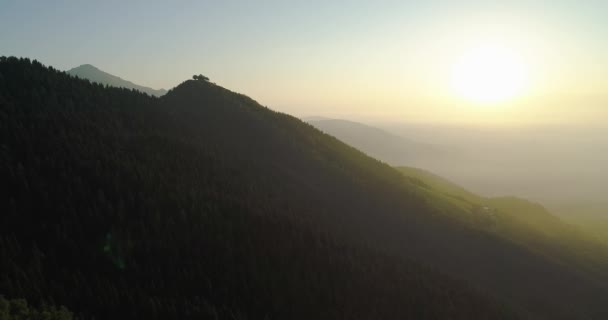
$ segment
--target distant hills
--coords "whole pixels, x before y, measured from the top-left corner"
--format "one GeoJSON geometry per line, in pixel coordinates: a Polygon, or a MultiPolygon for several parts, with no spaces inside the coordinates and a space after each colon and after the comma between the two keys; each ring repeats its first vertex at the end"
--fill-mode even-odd
{"type": "Polygon", "coordinates": [[[456,153],[440,146],[416,142],[393,134],[384,130],[357,122],[339,119],[332,119],[320,117],[311,117],[302,119],[311,124],[320,130],[337,138],[375,158],[392,165],[426,166],[448,156],[454,157],[456,153]]]}
{"type": "Polygon", "coordinates": [[[167,93],[167,90],[163,89],[154,89],[136,84],[132,82],[113,75],[103,71],[92,65],[88,64],[84,64],[66,71],[68,74],[102,84],[111,86],[137,90],[144,93],[155,96],[161,96],[167,93]]]}
{"type": "Polygon", "coordinates": [[[187,80],[159,98],[122,88],[108,87],[75,78],[30,60],[0,57],[0,173],[7,188],[0,196],[0,293],[9,298],[23,298],[34,304],[64,305],[80,319],[549,319],[608,319],[608,264],[606,247],[578,236],[538,205],[519,199],[484,199],[429,172],[389,166],[298,119],[264,107],[248,97],[203,80],[187,80]]]}
{"type": "Polygon", "coordinates": [[[403,163],[398,165],[421,167],[454,181],[470,190],[487,196],[514,195],[531,199],[541,203],[566,217],[587,214],[608,207],[604,191],[607,187],[608,175],[608,144],[606,127],[600,128],[589,126],[570,124],[551,125],[533,124],[520,126],[483,124],[461,124],[378,122],[373,125],[399,136],[406,137],[415,141],[451,148],[456,154],[450,153],[435,163],[403,163]]]}

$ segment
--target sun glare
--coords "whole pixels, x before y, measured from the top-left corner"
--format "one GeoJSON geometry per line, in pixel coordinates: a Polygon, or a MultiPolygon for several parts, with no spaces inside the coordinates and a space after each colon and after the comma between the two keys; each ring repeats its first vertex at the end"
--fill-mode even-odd
{"type": "Polygon", "coordinates": [[[472,49],[464,53],[454,64],[452,68],[451,81],[452,88],[456,94],[470,101],[486,105],[503,102],[521,95],[526,88],[528,80],[528,76],[525,64],[522,58],[518,52],[506,47],[498,45],[484,45],[472,49]]]}

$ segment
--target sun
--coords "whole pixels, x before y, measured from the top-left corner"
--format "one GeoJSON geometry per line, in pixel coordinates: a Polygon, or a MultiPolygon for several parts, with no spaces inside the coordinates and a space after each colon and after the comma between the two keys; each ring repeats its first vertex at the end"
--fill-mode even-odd
{"type": "Polygon", "coordinates": [[[521,95],[527,87],[528,81],[528,72],[522,56],[515,50],[504,46],[493,44],[486,44],[471,49],[463,53],[457,61],[453,64],[451,72],[451,86],[457,95],[467,100],[485,105],[489,105],[504,102],[521,95]]]}

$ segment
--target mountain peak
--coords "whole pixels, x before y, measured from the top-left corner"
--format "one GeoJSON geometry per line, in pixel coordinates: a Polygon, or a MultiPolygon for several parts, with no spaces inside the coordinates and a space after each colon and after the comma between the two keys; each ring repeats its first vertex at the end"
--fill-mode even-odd
{"type": "Polygon", "coordinates": [[[72,69],[71,70],[84,68],[87,69],[93,69],[102,71],[100,69],[91,64],[83,64],[79,66],[72,69]]]}
{"type": "Polygon", "coordinates": [[[91,64],[83,64],[66,71],[69,74],[76,75],[80,77],[83,77],[92,81],[96,81],[85,76],[84,75],[88,73],[98,73],[103,74],[106,76],[112,76],[112,75],[108,73],[103,71],[95,66],[91,64]]]}
{"type": "Polygon", "coordinates": [[[106,72],[91,64],[83,64],[79,66],[66,71],[68,74],[102,84],[111,86],[137,90],[154,96],[162,96],[168,91],[164,89],[155,89],[139,85],[106,72]]]}

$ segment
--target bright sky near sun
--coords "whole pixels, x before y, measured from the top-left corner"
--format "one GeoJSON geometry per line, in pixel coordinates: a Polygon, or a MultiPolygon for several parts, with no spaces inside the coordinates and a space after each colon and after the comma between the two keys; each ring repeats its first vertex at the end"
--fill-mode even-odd
{"type": "Polygon", "coordinates": [[[523,123],[577,121],[604,121],[608,116],[608,1],[494,1],[375,1],[52,1],[0,0],[0,55],[26,56],[63,70],[87,63],[131,81],[156,88],[175,86],[195,73],[202,73],[218,84],[243,93],[274,109],[300,116],[315,115],[356,119],[490,123],[523,123]]]}

